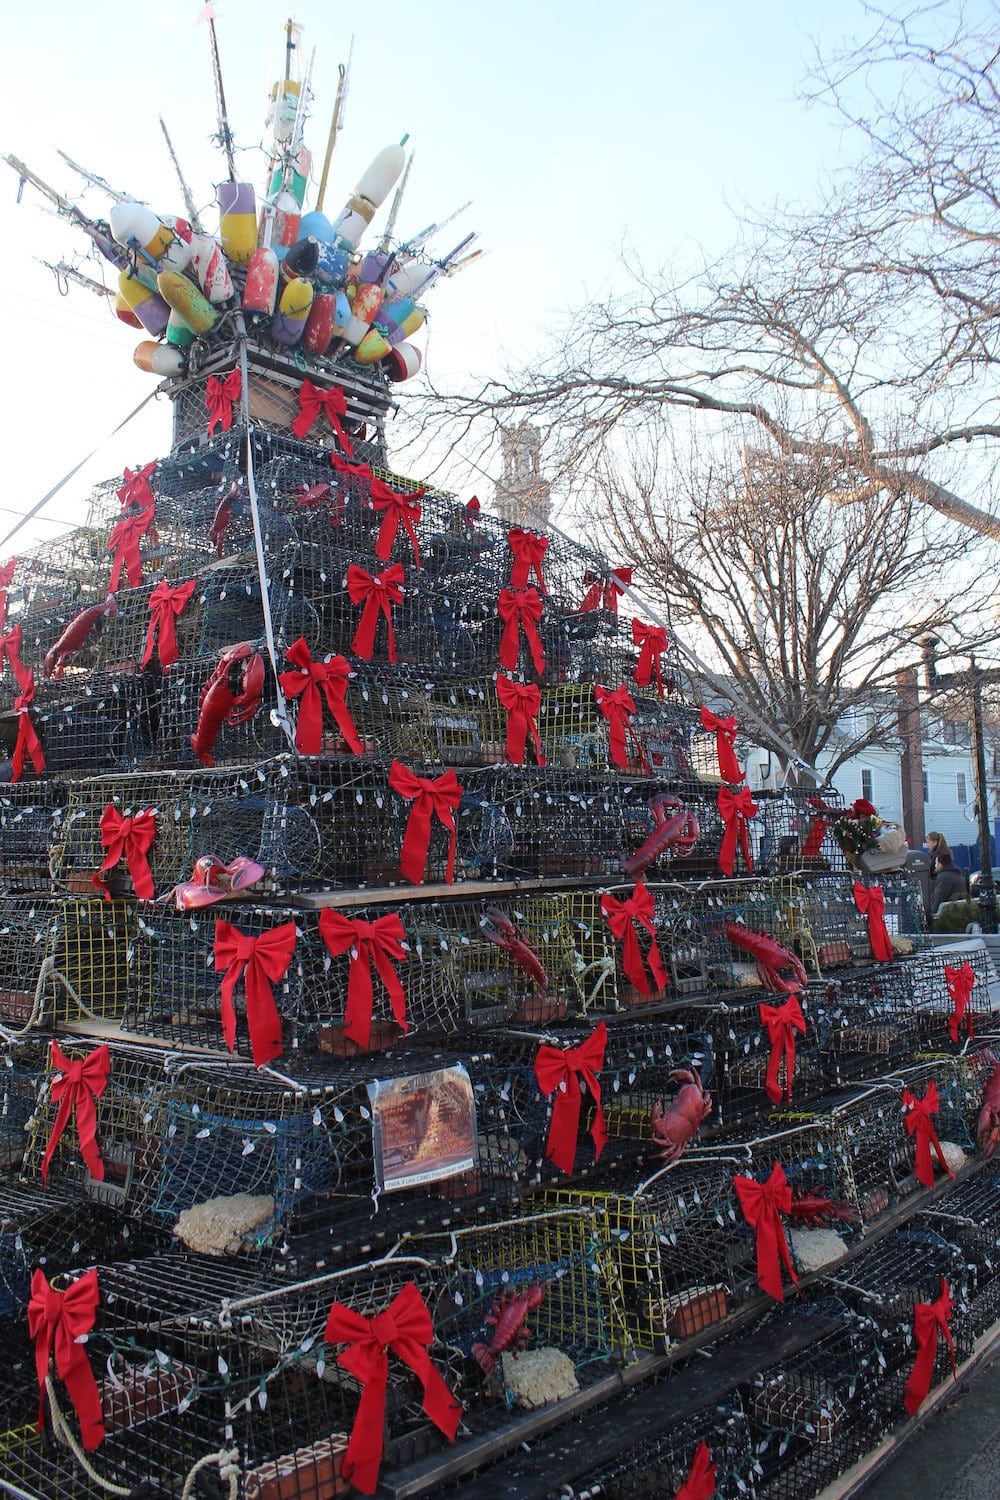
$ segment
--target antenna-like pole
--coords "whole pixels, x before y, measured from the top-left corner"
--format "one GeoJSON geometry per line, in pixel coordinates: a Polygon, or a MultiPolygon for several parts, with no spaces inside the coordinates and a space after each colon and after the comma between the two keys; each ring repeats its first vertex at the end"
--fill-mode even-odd
{"type": "Polygon", "coordinates": [[[236,182],[236,176],[233,152],[233,135],[229,125],[217,40],[214,17],[210,9],[207,17],[212,54],[213,71],[216,94],[218,121],[218,136],[219,142],[225,152],[230,182],[236,182]]]}
{"type": "Polygon", "coordinates": [[[322,210],[330,165],[338,133],[343,123],[343,113],[349,81],[349,77],[353,45],[352,36],[347,63],[339,65],[339,79],[318,192],[316,207],[317,211],[322,210]]]}

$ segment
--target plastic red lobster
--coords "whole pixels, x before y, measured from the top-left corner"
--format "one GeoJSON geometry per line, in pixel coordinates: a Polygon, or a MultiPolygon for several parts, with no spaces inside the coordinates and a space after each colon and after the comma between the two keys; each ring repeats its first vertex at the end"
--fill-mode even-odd
{"type": "Polygon", "coordinates": [[[495,906],[489,906],[480,922],[481,932],[485,938],[508,952],[517,966],[544,990],[548,990],[548,977],[538,955],[523,938],[518,930],[501,909],[495,906]]]}
{"type": "Polygon", "coordinates": [[[668,794],[658,794],[648,804],[654,826],[647,838],[633,855],[621,858],[621,867],[626,876],[636,879],[664,852],[671,850],[677,859],[690,855],[700,835],[700,826],[695,813],[685,808],[678,797],[668,794]],[[667,817],[667,809],[674,810],[671,816],[667,817]]]}
{"type": "Polygon", "coordinates": [[[110,593],[104,603],[87,608],[70,621],[44,657],[43,670],[45,678],[60,679],[70,659],[81,650],[90,634],[98,628],[101,621],[106,618],[115,618],[118,608],[115,595],[110,593]]]}
{"type": "Polygon", "coordinates": [[[195,756],[208,768],[214,765],[212,753],[219,731],[224,723],[234,727],[248,722],[257,712],[261,703],[264,681],[264,666],[262,658],[249,642],[243,642],[222,653],[218,664],[202,690],[199,699],[199,715],[195,732],[190,739],[195,756]]]}
{"type": "Polygon", "coordinates": [[[232,516],[233,507],[241,493],[239,485],[233,481],[216,506],[208,532],[208,538],[215,544],[217,557],[222,558],[225,552],[225,538],[232,516]]]}
{"type": "Polygon", "coordinates": [[[770,935],[747,929],[738,923],[730,921],[725,924],[726,936],[731,944],[754,958],[758,975],[764,988],[774,994],[789,994],[804,988],[809,981],[804,966],[796,955],[782,946],[770,935]],[[791,978],[783,977],[781,971],[791,968],[791,978]]]}
{"type": "Polygon", "coordinates": [[[712,1096],[705,1090],[697,1068],[672,1070],[668,1081],[679,1081],[682,1086],[668,1109],[664,1110],[662,1100],[652,1106],[651,1121],[655,1145],[660,1148],[657,1155],[668,1164],[678,1159],[712,1110],[712,1096]]]}
{"type": "Polygon", "coordinates": [[[990,1052],[989,1057],[993,1062],[993,1066],[984,1088],[982,1108],[977,1123],[977,1144],[988,1160],[994,1155],[1000,1142],[1000,1064],[990,1052]]]}
{"type": "Polygon", "coordinates": [[[540,1306],[545,1294],[545,1283],[537,1282],[508,1298],[504,1293],[484,1322],[493,1330],[488,1344],[474,1342],[470,1350],[473,1357],[489,1377],[494,1373],[498,1358],[506,1349],[512,1349],[515,1355],[524,1348],[530,1333],[527,1317],[540,1306]]]}
{"type": "Polygon", "coordinates": [[[860,1223],[860,1214],[852,1205],[839,1200],[833,1200],[822,1194],[812,1191],[804,1191],[793,1195],[789,1212],[790,1219],[798,1223],[811,1226],[817,1226],[828,1220],[835,1219],[842,1222],[855,1224],[860,1223]]]}

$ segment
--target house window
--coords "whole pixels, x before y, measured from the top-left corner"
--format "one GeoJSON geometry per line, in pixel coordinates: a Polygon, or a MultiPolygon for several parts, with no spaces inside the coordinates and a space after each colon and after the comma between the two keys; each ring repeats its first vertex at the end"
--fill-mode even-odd
{"type": "Polygon", "coordinates": [[[923,790],[923,801],[925,804],[929,802],[929,780],[927,771],[926,770],[922,772],[923,790]]]}
{"type": "Polygon", "coordinates": [[[957,798],[959,806],[965,806],[967,799],[967,795],[966,776],[964,772],[960,771],[956,773],[956,780],[957,798]]]}
{"type": "Polygon", "coordinates": [[[873,775],[871,769],[863,768],[861,771],[861,797],[869,802],[873,801],[873,775]]]}

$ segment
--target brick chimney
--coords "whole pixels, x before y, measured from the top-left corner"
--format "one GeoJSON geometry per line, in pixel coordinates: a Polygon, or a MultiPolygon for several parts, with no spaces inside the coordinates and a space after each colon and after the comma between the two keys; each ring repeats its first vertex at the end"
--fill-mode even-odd
{"type": "Polygon", "coordinates": [[[911,848],[919,848],[925,837],[921,724],[917,670],[914,666],[897,670],[896,677],[898,700],[898,732],[902,744],[901,767],[901,778],[904,827],[911,848]]]}

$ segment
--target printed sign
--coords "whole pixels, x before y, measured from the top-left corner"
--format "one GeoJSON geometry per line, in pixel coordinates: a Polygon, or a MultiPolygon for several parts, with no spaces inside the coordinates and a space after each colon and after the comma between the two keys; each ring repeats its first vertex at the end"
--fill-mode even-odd
{"type": "Polygon", "coordinates": [[[386,1193],[448,1178],[474,1169],[478,1158],[476,1115],[472,1085],[464,1066],[453,1065],[430,1072],[389,1080],[372,1080],[367,1086],[372,1109],[375,1174],[378,1188],[386,1193]]]}

